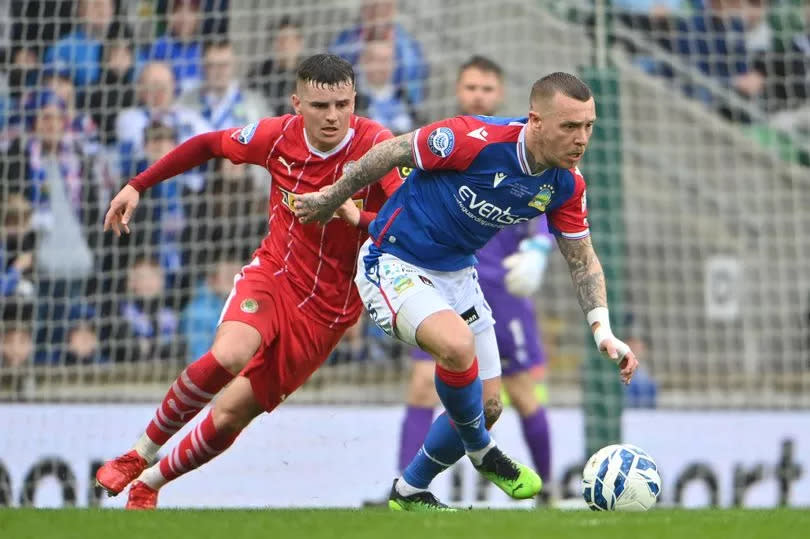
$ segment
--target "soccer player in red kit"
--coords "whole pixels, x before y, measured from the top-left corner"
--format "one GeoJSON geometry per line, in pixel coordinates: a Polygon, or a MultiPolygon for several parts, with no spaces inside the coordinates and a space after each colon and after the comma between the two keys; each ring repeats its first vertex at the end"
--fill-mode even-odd
{"type": "Polygon", "coordinates": [[[297,388],[326,360],[346,329],[356,322],[363,309],[353,281],[358,251],[367,237],[366,227],[389,194],[398,188],[402,180],[394,169],[380,188],[374,186],[357,192],[341,211],[360,227],[336,218],[324,226],[299,224],[292,211],[295,195],[316,191],[335,182],[350,165],[374,145],[393,136],[378,123],[353,115],[355,92],[352,65],[336,56],[322,53],[304,60],[297,71],[297,87],[291,101],[297,114],[266,118],[243,127],[207,133],[188,140],[128,183],[111,202],[105,221],[105,230],[129,233],[129,220],[143,190],[216,157],[226,157],[235,163],[249,163],[264,166],[272,176],[268,233],[249,264],[242,269],[225,304],[216,336],[210,351],[186,368],[172,385],[148,426],[130,451],[106,463],[97,471],[96,481],[113,496],[133,481],[126,508],[143,509],[156,507],[159,487],[198,467],[227,449],[246,425],[263,411],[270,412],[297,388]],[[165,457],[149,468],[159,449],[227,384],[206,417],[165,457]]]}

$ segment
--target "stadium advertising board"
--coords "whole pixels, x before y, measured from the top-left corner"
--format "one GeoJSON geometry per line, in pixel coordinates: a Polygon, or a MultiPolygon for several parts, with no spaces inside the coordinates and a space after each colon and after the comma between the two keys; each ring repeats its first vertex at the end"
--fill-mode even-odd
{"type": "MultiPolygon", "coordinates": [[[[360,506],[364,500],[385,496],[393,476],[401,408],[322,407],[286,405],[272,415],[260,417],[223,456],[167,486],[161,493],[161,506],[323,507],[360,506]]],[[[779,505],[810,506],[810,414],[798,412],[679,412],[629,410],[624,417],[625,441],[644,447],[658,462],[663,481],[661,503],[696,507],[714,504],[721,506],[769,507],[779,505]]],[[[93,474],[102,461],[128,448],[154,410],[152,405],[26,405],[0,405],[0,505],[54,507],[65,505],[123,507],[125,497],[109,498],[93,486],[93,474]]],[[[550,482],[557,496],[574,500],[570,505],[584,507],[579,496],[580,474],[584,460],[581,410],[557,408],[550,413],[553,444],[554,479],[550,482]]],[[[433,492],[448,502],[459,505],[530,508],[532,502],[514,502],[480,479],[466,461],[457,469],[436,480],[433,492]]],[[[509,409],[495,430],[495,438],[516,457],[530,463],[520,432],[517,416],[509,409]]]]}

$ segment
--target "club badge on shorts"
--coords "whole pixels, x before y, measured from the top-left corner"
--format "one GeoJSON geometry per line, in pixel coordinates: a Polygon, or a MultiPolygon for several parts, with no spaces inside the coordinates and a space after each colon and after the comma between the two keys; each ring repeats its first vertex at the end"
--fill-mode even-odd
{"type": "Polygon", "coordinates": [[[244,312],[249,314],[256,313],[259,307],[258,302],[254,299],[248,298],[243,300],[240,305],[240,309],[244,312]]]}

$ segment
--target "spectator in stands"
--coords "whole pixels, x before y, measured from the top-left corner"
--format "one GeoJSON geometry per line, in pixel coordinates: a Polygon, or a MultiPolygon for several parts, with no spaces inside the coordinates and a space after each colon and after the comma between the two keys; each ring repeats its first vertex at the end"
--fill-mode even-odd
{"type": "Polygon", "coordinates": [[[81,104],[84,109],[89,111],[95,123],[98,127],[101,143],[105,145],[112,145],[116,143],[116,118],[119,110],[134,106],[135,100],[134,77],[134,55],[132,42],[124,39],[106,41],[103,48],[103,63],[99,80],[83,96],[81,104]]]}
{"type": "Polygon", "coordinates": [[[29,0],[17,1],[3,2],[3,6],[8,10],[5,14],[10,18],[10,40],[12,48],[16,51],[20,48],[31,48],[34,57],[38,58],[41,52],[40,47],[45,44],[49,44],[71,31],[71,23],[75,18],[75,0],[29,0]]]}
{"type": "Polygon", "coordinates": [[[5,150],[8,146],[22,131],[20,108],[26,94],[38,84],[39,74],[39,61],[34,48],[28,47],[16,47],[10,51],[7,70],[3,73],[5,85],[0,85],[0,147],[5,150]]]}
{"type": "Polygon", "coordinates": [[[241,270],[241,264],[237,260],[245,260],[234,256],[226,256],[212,266],[207,278],[198,282],[196,286],[191,300],[184,310],[181,317],[181,331],[185,337],[188,348],[187,363],[191,363],[207,351],[213,338],[224,303],[234,285],[234,278],[241,270]]]}
{"type": "MultiPolygon", "coordinates": [[[[177,104],[174,97],[175,84],[173,72],[167,63],[159,62],[151,62],[144,67],[139,77],[136,95],[138,105],[120,111],[116,121],[116,134],[121,162],[121,172],[124,177],[132,177],[136,172],[133,165],[144,157],[144,130],[151,122],[158,122],[175,129],[180,143],[191,137],[212,130],[199,114],[177,104]]],[[[204,181],[202,174],[190,173],[183,176],[184,184],[194,192],[202,189],[204,181]]]]}
{"type": "MultiPolygon", "coordinates": [[[[612,4],[617,19],[623,24],[633,29],[634,33],[642,33],[648,39],[657,43],[667,49],[671,47],[670,36],[673,21],[678,17],[686,14],[688,8],[702,9],[702,0],[615,0],[612,4]]],[[[638,53],[639,51],[635,42],[617,28],[614,38],[632,53],[638,53]]],[[[640,66],[651,69],[655,69],[655,62],[651,57],[641,56],[636,59],[640,66]]]]}
{"type": "Polygon", "coordinates": [[[395,67],[394,50],[391,41],[367,41],[359,62],[357,87],[358,91],[357,101],[358,113],[374,120],[387,127],[396,135],[411,131],[419,123],[414,109],[403,86],[394,84],[393,74],[395,67]]]}
{"type": "Polygon", "coordinates": [[[726,0],[707,0],[707,5],[704,11],[681,21],[678,25],[674,50],[695,65],[705,74],[728,84],[734,76],[742,74],[748,70],[745,28],[745,21],[736,10],[730,10],[726,0]]]}
{"type": "Polygon", "coordinates": [[[69,318],[70,322],[62,357],[58,363],[67,365],[101,363],[108,361],[108,357],[102,349],[101,340],[98,327],[99,322],[95,308],[77,303],[71,310],[69,318]]]}
{"type": "Polygon", "coordinates": [[[33,361],[35,348],[33,339],[32,322],[32,303],[4,302],[2,310],[2,321],[0,321],[0,388],[7,392],[10,390],[13,401],[28,399],[36,383],[30,373],[18,372],[20,368],[24,367],[33,361]]]}
{"type": "Polygon", "coordinates": [[[651,375],[649,369],[650,365],[654,363],[654,357],[650,354],[648,345],[649,329],[632,313],[626,316],[623,328],[627,337],[626,342],[639,357],[645,357],[645,365],[640,367],[634,374],[633,383],[625,387],[625,403],[627,407],[644,408],[655,408],[657,404],[658,384],[651,375]]]}
{"type": "Polygon", "coordinates": [[[95,259],[100,240],[98,186],[103,182],[96,159],[84,153],[83,148],[67,130],[67,107],[63,100],[49,89],[33,94],[26,107],[26,125],[31,125],[30,134],[14,141],[5,157],[4,179],[24,193],[32,207],[32,225],[37,234],[37,239],[34,259],[37,279],[36,297],[41,299],[37,311],[38,327],[37,342],[41,344],[60,344],[63,340],[63,332],[70,300],[93,290],[96,282],[95,259]]]}
{"type": "Polygon", "coordinates": [[[810,136],[810,47],[810,3],[803,7],[804,19],[804,27],[799,31],[774,40],[769,50],[756,55],[752,63],[753,69],[746,76],[735,79],[735,87],[744,95],[761,100],[767,111],[771,113],[770,125],[786,131],[797,130],[804,131],[810,136]]]}
{"type": "Polygon", "coordinates": [[[71,66],[73,73],[73,80],[77,87],[83,87],[99,80],[101,69],[102,45],[105,40],[118,37],[131,37],[131,31],[115,19],[115,5],[114,0],[79,0],[77,11],[78,22],[73,31],[45,50],[44,59],[45,65],[57,63],[71,66]]]}
{"type": "Polygon", "coordinates": [[[270,115],[281,115],[294,112],[290,100],[289,96],[295,92],[296,78],[296,69],[303,53],[304,43],[300,23],[289,17],[283,17],[275,29],[270,31],[275,35],[269,48],[271,53],[263,62],[252,70],[248,76],[252,88],[261,90],[270,103],[270,115]]]}
{"type": "Polygon", "coordinates": [[[31,218],[32,210],[30,204],[20,192],[6,192],[4,197],[0,204],[0,267],[3,271],[0,275],[0,296],[4,301],[11,296],[31,297],[34,293],[33,274],[35,241],[35,233],[32,227],[31,218]]]}
{"type": "Polygon", "coordinates": [[[93,244],[99,233],[98,228],[99,210],[97,202],[97,186],[101,182],[90,158],[67,129],[67,108],[65,102],[52,91],[44,90],[33,95],[26,107],[26,123],[33,128],[31,134],[14,141],[8,151],[4,168],[5,179],[25,193],[33,208],[33,225],[38,234],[36,265],[38,272],[48,280],[82,281],[93,275],[93,244]]]}
{"type": "Polygon", "coordinates": [[[164,273],[158,261],[149,257],[142,257],[131,266],[128,272],[126,297],[120,305],[119,312],[121,325],[116,333],[117,340],[125,346],[117,351],[116,359],[120,361],[133,361],[155,359],[178,359],[184,356],[182,341],[179,337],[179,317],[175,311],[168,306],[165,298],[166,290],[164,273]]]}
{"type": "Polygon", "coordinates": [[[402,26],[395,22],[397,4],[396,0],[363,0],[361,9],[360,20],[358,24],[341,32],[329,48],[330,52],[340,55],[356,66],[366,43],[374,41],[389,41],[394,48],[396,63],[392,83],[396,86],[402,86],[405,90],[408,101],[417,107],[421,106],[426,94],[425,84],[429,73],[428,65],[423,55],[421,45],[402,26]]]}
{"type": "Polygon", "coordinates": [[[225,40],[207,42],[204,51],[204,80],[202,85],[183,94],[179,100],[179,104],[194,110],[202,116],[213,129],[217,130],[245,125],[266,116],[268,112],[268,105],[262,96],[250,90],[243,88],[236,75],[237,61],[231,42],[225,40]]]}
{"type": "Polygon", "coordinates": [[[99,149],[99,138],[97,126],[89,114],[77,111],[77,93],[73,81],[71,68],[67,65],[59,64],[53,64],[42,70],[42,81],[44,86],[53,92],[65,102],[68,129],[73,135],[76,141],[82,144],[84,152],[89,155],[97,153],[99,149]]]}
{"type": "Polygon", "coordinates": [[[30,323],[23,323],[11,320],[4,323],[2,328],[0,342],[0,368],[9,368],[20,367],[31,362],[33,358],[34,346],[32,333],[30,323]]]}
{"type": "Polygon", "coordinates": [[[201,17],[199,0],[171,0],[171,8],[168,18],[168,26],[167,33],[155,41],[150,48],[142,53],[138,58],[141,63],[160,61],[168,62],[172,67],[177,87],[181,92],[190,90],[200,84],[203,78],[202,59],[203,46],[201,38],[201,17]]]}

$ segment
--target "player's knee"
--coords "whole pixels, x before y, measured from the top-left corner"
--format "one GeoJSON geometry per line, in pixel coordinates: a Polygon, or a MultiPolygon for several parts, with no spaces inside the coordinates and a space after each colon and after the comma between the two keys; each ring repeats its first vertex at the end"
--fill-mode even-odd
{"type": "Polygon", "coordinates": [[[218,333],[211,348],[211,352],[219,364],[233,374],[238,374],[247,364],[253,356],[258,348],[261,338],[256,330],[251,327],[223,327],[218,333]]]}
{"type": "Polygon", "coordinates": [[[447,334],[443,336],[442,341],[437,348],[436,352],[439,361],[442,366],[451,370],[458,371],[465,370],[469,368],[475,356],[475,342],[473,333],[465,326],[462,331],[447,334]]]}
{"type": "Polygon", "coordinates": [[[212,417],[214,425],[218,432],[236,433],[244,429],[250,422],[253,417],[241,410],[229,406],[215,405],[212,411],[212,417]]]}
{"type": "Polygon", "coordinates": [[[499,418],[503,410],[503,404],[499,398],[489,398],[484,404],[485,427],[490,430],[492,427],[499,418]]]}

